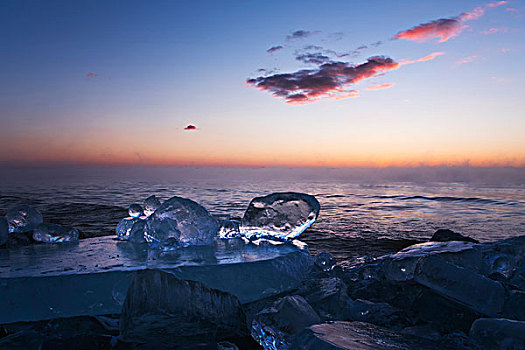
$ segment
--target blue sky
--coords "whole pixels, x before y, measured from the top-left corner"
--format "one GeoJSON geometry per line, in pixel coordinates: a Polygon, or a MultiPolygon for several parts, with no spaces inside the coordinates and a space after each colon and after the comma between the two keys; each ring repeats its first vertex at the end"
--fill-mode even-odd
{"type": "Polygon", "coordinates": [[[49,163],[210,165],[364,166],[460,164],[524,166],[525,161],[523,81],[525,3],[514,0],[488,9],[458,34],[443,43],[434,38],[423,42],[392,38],[395,34],[433,20],[457,16],[490,2],[466,1],[285,1],[245,2],[103,1],[81,2],[59,1],[3,1],[0,5],[2,39],[0,98],[0,162],[4,164],[36,164],[49,163]],[[320,69],[298,61],[296,51],[312,45],[344,54],[363,45],[368,46],[355,55],[332,59],[358,66],[374,56],[387,56],[396,62],[413,61],[437,52],[444,53],[431,60],[404,65],[359,81],[348,88],[359,91],[359,97],[337,100],[328,98],[296,106],[250,86],[245,80],[263,75],[258,69],[279,70],[268,75],[320,69]],[[314,34],[290,41],[285,38],[299,29],[314,34]],[[392,84],[388,89],[369,91],[366,87],[392,84]],[[283,49],[269,55],[266,50],[280,44],[283,49]],[[197,130],[184,131],[188,124],[197,125],[197,130]]]}

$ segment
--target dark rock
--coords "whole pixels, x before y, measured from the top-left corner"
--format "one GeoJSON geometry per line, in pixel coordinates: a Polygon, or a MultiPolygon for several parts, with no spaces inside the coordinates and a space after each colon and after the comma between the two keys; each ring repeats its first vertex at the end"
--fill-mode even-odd
{"type": "Polygon", "coordinates": [[[123,307],[120,322],[121,336],[125,341],[164,345],[168,343],[172,346],[183,346],[194,343],[212,342],[246,334],[245,316],[236,297],[227,293],[212,289],[199,282],[181,280],[166,272],[155,270],[144,270],[137,273],[129,289],[123,307]]]}
{"type": "Polygon", "coordinates": [[[438,242],[455,241],[462,241],[475,243],[479,243],[479,241],[475,239],[465,236],[448,229],[438,229],[433,235],[430,241],[438,242]]]}
{"type": "Polygon", "coordinates": [[[525,292],[519,291],[512,291],[507,298],[504,305],[503,310],[501,314],[504,318],[525,321],[525,292]]]}
{"type": "Polygon", "coordinates": [[[365,300],[358,299],[354,300],[348,299],[345,315],[345,319],[352,321],[360,321],[382,326],[386,326],[393,329],[399,329],[407,326],[411,324],[409,317],[405,311],[395,308],[386,303],[375,303],[365,300]]]}
{"type": "Polygon", "coordinates": [[[483,349],[525,349],[525,322],[503,319],[492,319],[482,318],[475,321],[470,331],[470,336],[476,340],[480,344],[483,349]]]}
{"type": "Polygon", "coordinates": [[[321,321],[314,309],[300,296],[288,296],[278,300],[270,307],[263,310],[256,314],[252,322],[252,327],[251,332],[254,339],[266,349],[287,349],[291,339],[294,335],[311,325],[318,323],[321,321]]]}
{"type": "Polygon", "coordinates": [[[423,324],[414,326],[406,327],[401,330],[401,333],[418,337],[423,338],[434,341],[441,339],[441,334],[437,331],[435,327],[430,324],[423,324]]]}
{"type": "Polygon", "coordinates": [[[297,293],[304,297],[306,301],[310,304],[321,317],[322,321],[329,320],[343,319],[345,316],[345,309],[349,298],[346,285],[338,278],[330,278],[312,279],[305,281],[297,293]]]}
{"type": "Polygon", "coordinates": [[[434,346],[432,342],[425,339],[399,333],[388,329],[363,322],[332,322],[334,323],[317,324],[306,329],[295,337],[292,349],[311,350],[339,350],[343,349],[348,350],[389,350],[414,349],[425,350],[442,349],[439,347],[434,346]]]}
{"type": "Polygon", "coordinates": [[[454,332],[444,336],[439,340],[438,345],[443,349],[468,350],[481,350],[481,348],[476,340],[469,337],[465,334],[460,332],[454,332]]]}
{"type": "Polygon", "coordinates": [[[435,256],[429,256],[422,260],[417,268],[414,279],[421,284],[448,298],[455,300],[469,308],[484,315],[495,316],[501,312],[505,298],[505,290],[501,284],[488,278],[473,272],[465,268],[460,267],[445,261],[435,256]]]}
{"type": "Polygon", "coordinates": [[[40,350],[45,339],[45,337],[39,333],[34,331],[28,330],[30,331],[21,331],[2,338],[0,340],[0,349],[19,350],[40,350]]]}

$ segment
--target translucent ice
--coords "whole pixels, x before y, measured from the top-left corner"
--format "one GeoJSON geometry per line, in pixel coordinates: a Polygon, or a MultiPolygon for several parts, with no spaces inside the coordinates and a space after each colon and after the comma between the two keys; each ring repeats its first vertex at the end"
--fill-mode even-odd
{"type": "Polygon", "coordinates": [[[28,205],[21,205],[12,209],[7,212],[6,217],[9,227],[9,232],[28,232],[33,230],[37,226],[43,222],[43,218],[41,213],[37,210],[28,205]]]}
{"type": "Polygon", "coordinates": [[[153,247],[158,247],[169,250],[180,246],[201,245],[208,245],[213,243],[218,231],[219,227],[218,221],[212,216],[208,212],[204,207],[193,201],[185,198],[175,196],[163,203],[149,218],[146,224],[145,233],[145,240],[153,247]]]}
{"type": "Polygon", "coordinates": [[[267,196],[254,198],[250,203],[242,219],[241,234],[249,239],[268,238],[279,240],[291,240],[297,237],[316,221],[320,210],[320,203],[312,196],[304,193],[284,192],[282,193],[274,193],[267,196]]]}
{"type": "Polygon", "coordinates": [[[130,217],[139,217],[143,215],[143,209],[140,205],[136,204],[132,204],[129,206],[128,213],[130,217]]]}
{"type": "Polygon", "coordinates": [[[42,223],[36,227],[33,231],[33,238],[35,241],[47,243],[58,243],[78,241],[79,234],[78,230],[72,227],[64,226],[56,224],[42,223]]]}
{"type": "Polygon", "coordinates": [[[161,205],[161,203],[159,199],[154,195],[151,196],[145,199],[144,204],[144,215],[147,217],[151,216],[161,205]]]}
{"type": "Polygon", "coordinates": [[[223,238],[224,239],[240,237],[241,236],[240,231],[240,221],[236,220],[231,220],[227,219],[229,220],[220,220],[219,223],[220,224],[219,231],[219,238],[223,238]]]}
{"type": "Polygon", "coordinates": [[[9,232],[7,220],[3,217],[0,217],[0,245],[2,245],[6,243],[8,239],[8,234],[9,232]]]}
{"type": "Polygon", "coordinates": [[[144,228],[144,221],[142,218],[134,217],[126,217],[120,221],[116,228],[116,233],[119,239],[122,240],[129,240],[131,235],[132,229],[135,224],[142,225],[142,228],[144,228]]]}

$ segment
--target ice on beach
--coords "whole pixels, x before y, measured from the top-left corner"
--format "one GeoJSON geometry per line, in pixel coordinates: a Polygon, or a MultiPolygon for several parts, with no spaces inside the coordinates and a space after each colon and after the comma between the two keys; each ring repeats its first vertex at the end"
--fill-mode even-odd
{"type": "Polygon", "coordinates": [[[143,212],[146,217],[148,217],[152,215],[161,205],[161,203],[159,199],[154,195],[151,196],[145,199],[143,208],[143,212]]]}
{"type": "Polygon", "coordinates": [[[78,241],[79,235],[79,231],[72,227],[64,226],[56,224],[42,223],[36,227],[33,231],[33,239],[36,241],[46,243],[58,243],[71,242],[78,241]]]}
{"type": "Polygon", "coordinates": [[[335,259],[330,253],[326,252],[321,252],[315,256],[314,259],[314,263],[317,268],[324,272],[328,272],[328,271],[332,270],[336,263],[335,259]]]}
{"type": "Polygon", "coordinates": [[[116,228],[116,232],[117,236],[120,240],[128,240],[130,237],[131,232],[134,224],[137,223],[144,221],[140,218],[134,217],[127,217],[122,219],[119,223],[116,228]]]}
{"type": "Polygon", "coordinates": [[[2,245],[6,243],[8,239],[9,227],[7,221],[4,217],[0,217],[0,245],[2,245]]]}
{"type": "Polygon", "coordinates": [[[217,235],[219,227],[218,221],[201,205],[191,200],[184,198],[175,196],[164,202],[149,218],[147,222],[144,235],[146,240],[152,247],[166,249],[166,250],[193,245],[208,245],[213,243],[217,235]]]}
{"type": "Polygon", "coordinates": [[[36,228],[39,224],[43,223],[43,218],[41,213],[37,210],[28,205],[20,205],[12,209],[7,212],[6,217],[9,227],[9,232],[27,232],[31,231],[36,228]]]}
{"type": "Polygon", "coordinates": [[[128,209],[128,213],[130,217],[139,217],[143,215],[143,208],[138,204],[131,204],[128,209]]]}
{"type": "Polygon", "coordinates": [[[226,239],[239,237],[241,236],[240,232],[240,228],[241,222],[237,220],[232,220],[226,219],[228,220],[220,220],[219,223],[220,225],[218,235],[219,233],[219,238],[226,239]]]}
{"type": "Polygon", "coordinates": [[[313,263],[306,245],[296,241],[291,244],[271,245],[262,248],[236,239],[218,240],[211,246],[192,246],[177,250],[176,254],[148,249],[148,244],[139,245],[126,241],[116,241],[113,235],[80,240],[77,244],[62,244],[56,245],[44,244],[13,248],[0,249],[0,298],[2,305],[0,324],[87,315],[98,315],[120,313],[128,289],[137,271],[148,270],[163,270],[174,274],[177,278],[202,282],[209,287],[233,294],[243,303],[251,302],[270,297],[297,288],[308,275],[313,263]]]}
{"type": "Polygon", "coordinates": [[[242,219],[241,230],[241,234],[248,239],[267,238],[278,240],[291,240],[297,237],[313,224],[319,215],[320,205],[315,197],[304,193],[286,192],[274,193],[267,196],[254,198],[250,203],[242,219]]]}

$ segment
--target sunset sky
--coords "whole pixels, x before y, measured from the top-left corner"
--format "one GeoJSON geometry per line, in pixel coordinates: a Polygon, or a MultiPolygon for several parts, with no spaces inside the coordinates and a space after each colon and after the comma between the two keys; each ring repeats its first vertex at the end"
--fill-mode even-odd
{"type": "Polygon", "coordinates": [[[105,164],[321,167],[453,165],[489,166],[498,165],[525,166],[525,0],[485,2],[473,1],[59,1],[4,0],[0,2],[0,63],[0,166],[30,166],[72,164],[105,164]]]}

